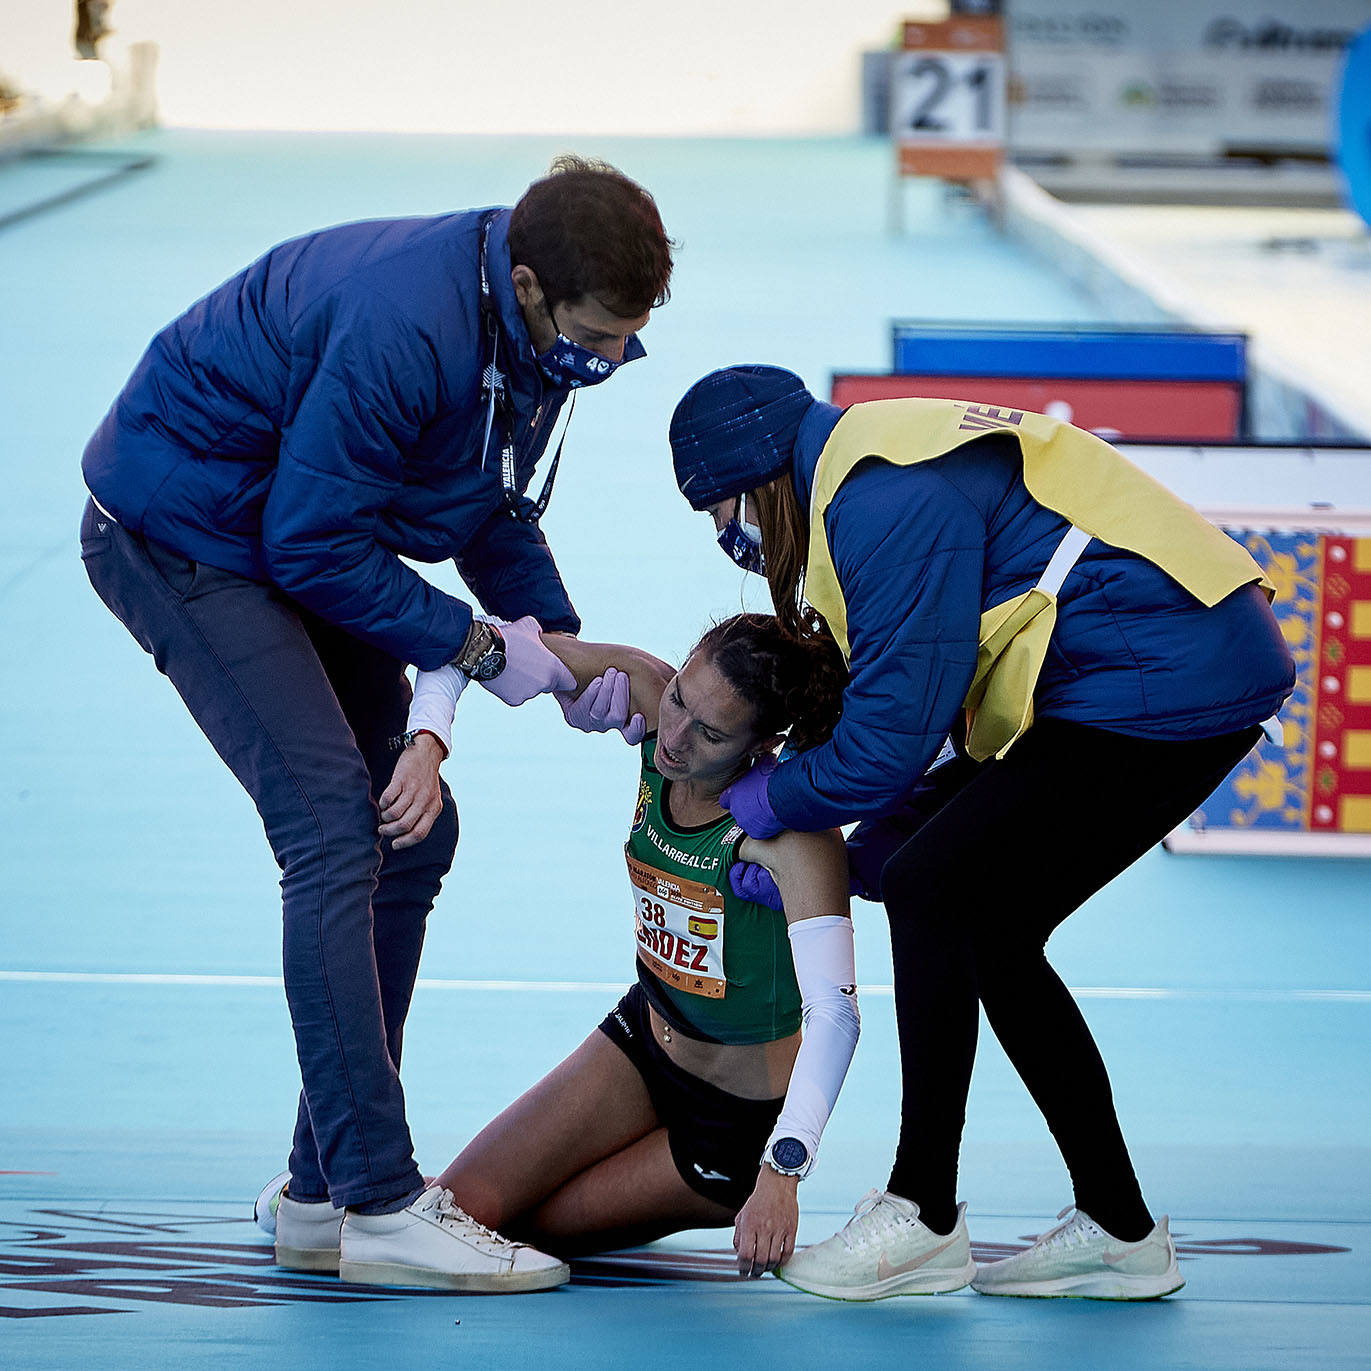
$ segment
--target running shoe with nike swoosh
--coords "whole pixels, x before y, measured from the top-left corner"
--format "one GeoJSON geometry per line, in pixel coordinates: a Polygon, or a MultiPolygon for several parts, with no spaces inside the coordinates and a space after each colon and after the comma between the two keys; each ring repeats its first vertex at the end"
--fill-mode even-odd
{"type": "Polygon", "coordinates": [[[835,1236],[798,1252],[775,1274],[800,1290],[829,1298],[856,1301],[877,1300],[893,1296],[944,1293],[965,1287],[976,1273],[966,1226],[966,1204],[959,1204],[953,1232],[939,1236],[919,1221],[919,1205],[888,1192],[872,1189],[855,1208],[854,1217],[835,1236]]]}
{"type": "Polygon", "coordinates": [[[1039,1236],[1030,1247],[1014,1256],[978,1267],[971,1286],[981,1294],[1044,1298],[1065,1297],[1119,1300],[1153,1300],[1177,1292],[1185,1283],[1178,1270],[1177,1255],[1165,1215],[1142,1241],[1128,1243],[1116,1239],[1078,1209],[1068,1205],[1057,1217],[1067,1221],[1039,1236]]]}
{"type": "Polygon", "coordinates": [[[274,1238],[276,1230],[277,1210],[282,1196],[290,1179],[290,1171],[283,1171],[275,1176],[263,1187],[254,1204],[254,1221],[261,1230],[274,1238]]]}

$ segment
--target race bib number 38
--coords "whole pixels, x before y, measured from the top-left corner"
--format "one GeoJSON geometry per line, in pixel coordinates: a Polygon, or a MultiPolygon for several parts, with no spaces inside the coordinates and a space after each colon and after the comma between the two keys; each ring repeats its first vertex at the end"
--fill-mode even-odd
{"type": "Polygon", "coordinates": [[[724,933],[723,896],[714,888],[651,868],[629,855],[627,861],[634,894],[637,954],[659,979],[678,990],[711,998],[723,998],[726,986],[723,956],[724,933]]]}

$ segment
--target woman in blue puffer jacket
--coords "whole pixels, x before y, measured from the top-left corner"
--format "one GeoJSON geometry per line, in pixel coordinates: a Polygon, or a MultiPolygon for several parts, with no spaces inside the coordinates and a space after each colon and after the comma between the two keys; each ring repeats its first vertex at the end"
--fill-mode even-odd
{"type": "MultiPolygon", "coordinates": [[[[886,904],[892,939],[903,1092],[901,1139],[887,1189],[870,1193],[842,1234],[797,1254],[781,1274],[799,1287],[840,1298],[865,1299],[950,1288],[939,1256],[961,1244],[966,1209],[956,1201],[957,1163],[981,1008],[1054,1133],[1074,1181],[1074,1214],[1020,1255],[980,1267],[973,1284],[981,1293],[1148,1299],[1181,1287],[1171,1236],[1147,1209],[1120,1130],[1103,1061],[1073,998],[1043,956],[1047,937],[1066,917],[1194,810],[1252,747],[1294,686],[1294,671],[1257,566],[1240,547],[1090,433],[1026,412],[940,400],[879,401],[842,411],[814,399],[797,376],[773,367],[747,366],[712,372],[686,394],[671,421],[677,483],[693,508],[712,514],[722,547],[743,566],[767,575],[777,613],[798,633],[832,632],[850,662],[843,717],[829,742],[772,766],[758,765],[722,799],[753,836],[861,822],[849,845],[854,887],[886,904]]],[[[758,875],[735,870],[744,888],[758,875]]]]}
{"type": "Polygon", "coordinates": [[[282,244],[195,304],[155,338],[86,450],[83,468],[89,491],[81,550],[93,587],[173,683],[202,729],[256,804],[282,873],[285,981],[303,1081],[287,1190],[276,1211],[277,1263],[311,1271],[433,1269],[453,1289],[527,1290],[566,1280],[566,1266],[469,1224],[424,1188],[414,1159],[398,1074],[401,1040],[429,909],[454,856],[458,816],[445,788],[420,822],[394,799],[406,769],[426,769],[436,737],[407,735],[408,663],[432,670],[450,662],[511,705],[573,681],[539,639],[539,628],[575,633],[580,625],[539,528],[556,461],[537,501],[524,494],[567,397],[643,353],[635,335],[668,294],[671,248],[650,195],[609,166],[564,158],[511,209],[342,225],[282,244]],[[496,627],[421,577],[405,560],[452,561],[496,627]]]}

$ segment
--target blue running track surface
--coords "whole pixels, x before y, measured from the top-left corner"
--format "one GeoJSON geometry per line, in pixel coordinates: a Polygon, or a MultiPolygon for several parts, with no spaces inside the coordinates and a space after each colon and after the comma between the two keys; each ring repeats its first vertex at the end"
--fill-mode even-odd
{"type": "MultiPolygon", "coordinates": [[[[890,318],[1107,323],[1088,299],[937,186],[909,187],[904,236],[885,235],[889,149],[879,142],[484,139],[163,133],[111,147],[109,167],[156,159],[90,194],[67,195],[93,168],[17,165],[0,170],[0,216],[47,197],[59,202],[0,229],[0,694],[0,1364],[7,1368],[322,1367],[678,1367],[747,1365],[1019,1368],[1333,1368],[1371,1363],[1371,886],[1364,863],[1149,855],[1066,925],[1052,949],[1100,1039],[1150,1204],[1171,1215],[1189,1285],[1176,1299],[1143,1306],[951,1296],[848,1306],[733,1277],[728,1231],[690,1232],[648,1248],[577,1263],[569,1288],[499,1299],[370,1290],[279,1271],[249,1214],[257,1189],[284,1162],[298,1081],[280,981],[276,873],[253,810],[149,662],[89,591],[77,557],[81,448],[154,330],[274,241],[329,222],[511,201],[563,149],[607,157],[652,188],[681,251],[673,299],[645,332],[650,356],[580,403],[546,529],[590,637],[631,641],[678,660],[711,617],[759,601],[674,490],[665,435],[674,401],[706,369],[750,359],[792,366],[825,395],[830,371],[886,368],[890,318]]],[[[458,867],[436,909],[406,1040],[406,1090],[422,1166],[436,1172],[475,1130],[590,1032],[631,975],[633,953],[620,846],[635,796],[636,760],[618,741],[572,734],[546,700],[513,712],[475,691],[462,702],[449,778],[463,815],[458,867]]],[[[1043,1124],[987,1031],[971,1097],[962,1179],[977,1256],[1005,1255],[1048,1227],[1070,1188],[1043,1124]]],[[[802,1187],[804,1241],[828,1236],[889,1166],[899,1105],[889,959],[881,910],[856,907],[864,1036],[817,1171],[802,1187]]],[[[1207,492],[1211,502],[1252,503],[1252,490],[1207,492]]]]}

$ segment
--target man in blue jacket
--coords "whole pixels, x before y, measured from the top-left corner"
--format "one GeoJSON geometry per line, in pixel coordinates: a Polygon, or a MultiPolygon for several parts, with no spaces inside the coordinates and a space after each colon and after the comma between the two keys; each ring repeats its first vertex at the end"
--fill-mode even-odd
{"type": "Polygon", "coordinates": [[[397,811],[387,788],[411,749],[441,748],[433,735],[406,736],[409,663],[429,670],[450,662],[511,705],[573,683],[539,639],[539,628],[576,634],[580,625],[540,529],[561,445],[537,500],[525,493],[565,401],[644,353],[636,335],[668,295],[672,251],[650,194],[609,166],[565,157],[512,208],[342,225],[282,244],[202,299],[156,337],[86,449],[82,555],[95,590],[171,680],[203,731],[254,800],[282,871],[285,982],[304,1085],[276,1237],[278,1263],[358,1280],[492,1290],[538,1289],[567,1279],[565,1264],[474,1226],[437,1187],[426,1191],[414,1161],[398,1073],[402,1034],[429,910],[456,849],[457,813],[445,786],[423,813],[397,811]],[[452,560],[493,623],[427,582],[401,559],[452,560]]]}

